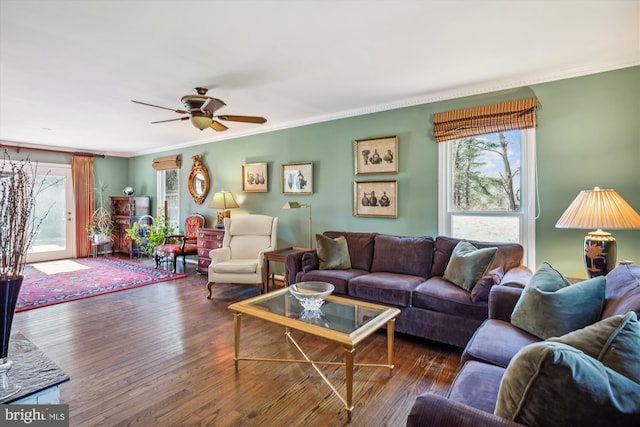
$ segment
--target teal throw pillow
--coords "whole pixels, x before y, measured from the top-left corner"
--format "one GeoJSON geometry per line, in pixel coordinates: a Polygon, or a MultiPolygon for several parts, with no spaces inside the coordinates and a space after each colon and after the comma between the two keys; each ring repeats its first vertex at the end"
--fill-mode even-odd
{"type": "Polygon", "coordinates": [[[317,250],[320,270],[340,270],[351,269],[351,263],[349,254],[347,241],[344,236],[340,236],[334,239],[328,237],[321,234],[316,234],[317,250]]]}
{"type": "Polygon", "coordinates": [[[498,249],[494,247],[479,249],[467,241],[460,241],[455,247],[452,253],[448,264],[444,273],[443,278],[468,291],[472,291],[473,288],[480,279],[486,275],[491,268],[498,249]]]}
{"type": "Polygon", "coordinates": [[[511,323],[516,326],[542,339],[563,335],[567,333],[592,324],[599,320],[604,303],[606,279],[602,276],[571,285],[567,281],[562,275],[547,263],[543,263],[533,275],[525,287],[511,315],[511,323]]]}
{"type": "Polygon", "coordinates": [[[561,343],[547,341],[527,345],[516,354],[507,367],[500,385],[494,414],[503,418],[521,423],[530,427],[579,426],[617,426],[636,425],[640,415],[640,385],[606,366],[577,349],[561,343]]]}
{"type": "Polygon", "coordinates": [[[640,384],[640,325],[636,313],[632,311],[624,315],[613,316],[602,320],[594,324],[559,337],[549,338],[549,342],[558,342],[569,345],[582,351],[589,356],[601,362],[606,366],[640,384]]]}

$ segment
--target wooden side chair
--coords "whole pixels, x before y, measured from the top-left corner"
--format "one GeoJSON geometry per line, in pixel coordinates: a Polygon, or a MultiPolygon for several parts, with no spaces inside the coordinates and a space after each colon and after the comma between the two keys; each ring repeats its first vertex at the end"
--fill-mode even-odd
{"type": "Polygon", "coordinates": [[[156,268],[158,268],[161,260],[171,260],[173,267],[173,272],[176,272],[177,257],[183,257],[183,269],[186,268],[186,256],[191,255],[197,255],[197,229],[205,226],[206,218],[202,215],[197,213],[188,216],[185,220],[184,234],[180,234],[165,236],[164,243],[155,249],[155,254],[156,268]]]}

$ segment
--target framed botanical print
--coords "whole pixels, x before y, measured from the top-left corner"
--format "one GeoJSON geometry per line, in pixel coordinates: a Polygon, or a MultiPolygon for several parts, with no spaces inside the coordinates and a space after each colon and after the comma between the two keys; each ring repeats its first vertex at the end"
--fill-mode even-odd
{"type": "Polygon", "coordinates": [[[267,171],[267,163],[251,163],[242,165],[242,190],[245,192],[268,192],[267,171]]]}
{"type": "Polygon", "coordinates": [[[382,174],[389,174],[398,173],[398,136],[389,136],[384,137],[354,140],[354,155],[355,175],[382,174]]]}
{"type": "Polygon", "coordinates": [[[397,208],[398,204],[397,195],[397,181],[354,181],[354,215],[363,217],[397,218],[397,208]]]}
{"type": "Polygon", "coordinates": [[[303,163],[292,163],[282,164],[281,184],[282,192],[286,194],[313,194],[313,162],[305,162],[303,163]]]}

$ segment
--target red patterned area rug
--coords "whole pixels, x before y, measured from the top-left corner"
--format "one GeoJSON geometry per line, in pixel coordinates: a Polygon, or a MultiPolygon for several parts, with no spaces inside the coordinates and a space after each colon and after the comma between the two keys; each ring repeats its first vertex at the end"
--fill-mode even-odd
{"type": "Polygon", "coordinates": [[[16,312],[22,311],[133,288],[185,277],[185,274],[175,274],[168,271],[145,266],[141,264],[108,257],[102,258],[90,258],[58,261],[28,265],[25,267],[23,284],[19,296],[16,308],[16,312]]]}

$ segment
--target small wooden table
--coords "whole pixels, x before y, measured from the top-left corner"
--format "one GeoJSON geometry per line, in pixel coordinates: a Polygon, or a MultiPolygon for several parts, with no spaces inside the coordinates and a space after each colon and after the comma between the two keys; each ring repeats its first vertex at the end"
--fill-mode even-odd
{"type": "MultiPolygon", "coordinates": [[[[288,255],[301,252],[309,251],[312,250],[308,248],[290,247],[279,249],[273,251],[267,252],[263,254],[264,258],[263,275],[263,285],[265,292],[269,292],[270,263],[270,261],[284,263],[288,255]]],[[[285,287],[288,283],[288,273],[285,267],[284,279],[285,287]]],[[[275,287],[274,273],[271,273],[271,279],[273,287],[275,287]]]]}

